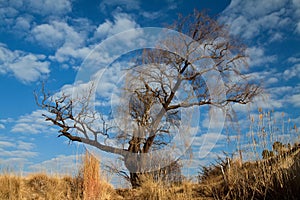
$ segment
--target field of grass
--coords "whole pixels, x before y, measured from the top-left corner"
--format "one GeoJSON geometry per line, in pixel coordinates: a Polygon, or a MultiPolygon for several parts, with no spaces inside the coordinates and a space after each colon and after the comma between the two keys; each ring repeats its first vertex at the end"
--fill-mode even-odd
{"type": "MultiPolygon", "coordinates": [[[[257,158],[255,161],[243,161],[239,158],[227,158],[219,161],[213,165],[204,167],[198,177],[198,182],[184,181],[180,183],[172,184],[163,182],[155,181],[148,177],[143,181],[141,187],[134,189],[114,189],[100,170],[100,162],[87,152],[82,160],[82,164],[77,175],[71,176],[58,176],[48,175],[44,173],[36,173],[25,176],[19,176],[14,173],[6,172],[0,173],[0,200],[111,200],[169,200],[167,199],[178,200],[186,199],[195,200],[243,200],[254,199],[287,200],[300,199],[300,145],[296,143],[292,145],[275,142],[261,134],[267,131],[271,133],[275,128],[272,121],[268,121],[263,118],[262,111],[260,111],[259,120],[257,123],[257,133],[251,131],[251,135],[257,135],[256,141],[260,141],[261,145],[266,147],[271,146],[272,150],[265,149],[261,152],[253,150],[257,158]],[[274,145],[266,145],[267,142],[274,145]],[[270,126],[269,130],[265,129],[270,126]]],[[[293,126],[296,132],[298,132],[296,126],[293,126]]],[[[271,119],[267,113],[267,118],[271,119]]]]}
{"type": "Polygon", "coordinates": [[[112,185],[103,179],[102,180],[98,161],[87,153],[84,159],[83,166],[78,175],[74,177],[68,176],[50,176],[43,173],[36,173],[23,177],[8,173],[3,173],[0,176],[0,200],[16,200],[20,199],[33,200],[56,200],[66,199],[83,200],[125,199],[129,200],[138,199],[160,200],[175,199],[258,199],[299,199],[300,189],[300,151],[299,146],[294,146],[292,149],[280,155],[254,162],[248,162],[242,163],[237,160],[230,160],[221,162],[213,166],[205,168],[202,175],[199,178],[199,182],[195,183],[184,181],[181,184],[167,185],[161,182],[155,182],[148,178],[139,189],[114,189],[112,185]]]}

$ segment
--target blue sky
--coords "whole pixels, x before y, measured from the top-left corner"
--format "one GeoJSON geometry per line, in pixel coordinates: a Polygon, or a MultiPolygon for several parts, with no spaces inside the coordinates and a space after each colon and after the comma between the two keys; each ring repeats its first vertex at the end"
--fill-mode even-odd
{"type": "MultiPolygon", "coordinates": [[[[300,125],[300,83],[300,0],[254,0],[248,1],[236,0],[182,1],[166,0],[144,1],[116,0],[90,1],[78,0],[0,0],[0,89],[2,93],[1,97],[0,122],[0,166],[14,166],[17,170],[26,171],[37,171],[41,170],[53,172],[57,171],[66,172],[76,169],[75,163],[83,147],[74,143],[70,144],[65,139],[56,137],[58,131],[53,127],[49,126],[41,117],[42,111],[36,105],[34,100],[33,91],[41,87],[40,83],[46,80],[48,91],[58,92],[68,87],[75,81],[78,70],[86,56],[99,44],[107,38],[128,29],[148,27],[162,27],[175,21],[178,13],[186,15],[192,12],[195,8],[199,10],[207,9],[209,14],[219,21],[228,25],[231,34],[240,38],[247,46],[250,67],[247,72],[264,84],[267,99],[263,102],[260,98],[250,106],[234,106],[240,117],[240,121],[247,134],[247,113],[253,112],[253,117],[257,117],[257,108],[261,107],[265,110],[274,110],[274,116],[279,117],[284,113],[284,120],[300,125]]],[[[233,144],[228,145],[226,133],[220,134],[216,145],[216,135],[208,133],[200,134],[195,138],[193,148],[194,154],[193,158],[185,167],[187,172],[194,173],[200,164],[204,164],[213,159],[225,148],[234,149],[235,134],[230,135],[233,144]],[[207,150],[206,159],[198,155],[200,146],[203,151],[207,150]],[[214,145],[214,149],[211,153],[209,145],[214,145]],[[206,147],[202,142],[206,136],[206,147]]],[[[207,116],[202,116],[199,126],[206,128],[207,116]]],[[[243,145],[248,146],[246,141],[243,145]]]]}

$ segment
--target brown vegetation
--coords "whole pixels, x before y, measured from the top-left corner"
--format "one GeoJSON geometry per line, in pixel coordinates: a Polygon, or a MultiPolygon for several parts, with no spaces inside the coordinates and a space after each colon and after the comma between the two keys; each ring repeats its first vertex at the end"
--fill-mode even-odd
{"type": "Polygon", "coordinates": [[[266,159],[253,162],[246,162],[241,165],[238,160],[228,160],[208,168],[204,168],[203,174],[199,177],[200,181],[199,187],[204,196],[209,196],[215,199],[274,199],[272,200],[281,199],[298,199],[300,192],[300,178],[299,174],[300,170],[300,150],[298,146],[296,146],[283,154],[266,159]]]}
{"type": "Polygon", "coordinates": [[[0,177],[0,200],[18,200],[20,199],[29,200],[82,200],[115,199],[113,196],[117,196],[111,184],[101,178],[99,162],[91,155],[87,153],[83,159],[82,167],[79,172],[75,177],[67,176],[53,176],[42,173],[31,174],[25,177],[18,176],[11,173],[3,173],[0,177]]]}
{"type": "Polygon", "coordinates": [[[184,181],[178,184],[167,184],[163,181],[154,180],[150,177],[144,179],[141,187],[134,189],[118,189],[114,190],[110,184],[102,178],[99,166],[99,162],[92,156],[87,154],[84,159],[83,167],[80,172],[76,177],[64,176],[51,176],[41,173],[34,174],[24,177],[22,177],[7,173],[0,176],[0,199],[7,200],[30,199],[42,199],[53,200],[68,199],[77,200],[86,199],[84,200],[124,199],[128,200],[135,199],[161,200],[168,199],[259,199],[297,199],[300,192],[300,150],[299,146],[294,146],[291,150],[280,155],[254,162],[248,162],[242,163],[238,160],[227,159],[213,166],[204,168],[202,173],[199,177],[199,182],[195,183],[184,181]]]}

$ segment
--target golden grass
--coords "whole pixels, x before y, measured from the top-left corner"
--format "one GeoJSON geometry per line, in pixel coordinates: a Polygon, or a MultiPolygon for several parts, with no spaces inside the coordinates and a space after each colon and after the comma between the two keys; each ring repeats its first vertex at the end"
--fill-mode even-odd
{"type": "Polygon", "coordinates": [[[265,160],[261,160],[253,162],[244,162],[241,166],[239,161],[230,161],[230,165],[218,164],[208,170],[205,179],[203,179],[199,185],[199,191],[208,197],[212,197],[215,199],[228,199],[232,200],[255,199],[270,199],[274,200],[289,199],[299,199],[300,189],[300,149],[297,149],[296,151],[285,156],[279,156],[265,160]]]}
{"type": "Polygon", "coordinates": [[[12,173],[3,173],[0,177],[0,200],[65,200],[97,200],[116,199],[116,194],[112,186],[101,177],[99,161],[87,152],[83,160],[82,167],[78,175],[74,177],[68,176],[56,176],[48,175],[45,173],[39,173],[31,174],[25,177],[18,176],[12,173]]]}
{"type": "Polygon", "coordinates": [[[21,181],[20,177],[14,175],[6,174],[5,174],[0,176],[0,199],[3,200],[5,199],[10,200],[19,199],[20,197],[21,181]]]}
{"type": "Polygon", "coordinates": [[[163,182],[154,181],[150,178],[145,178],[141,187],[136,189],[115,189],[107,182],[103,180],[99,166],[99,162],[90,155],[86,155],[83,162],[83,166],[79,173],[76,177],[64,176],[52,176],[42,173],[31,174],[25,177],[17,176],[10,173],[0,175],[0,200],[43,200],[58,200],[62,199],[67,200],[102,200],[106,199],[119,200],[163,200],[172,199],[176,200],[187,199],[195,200],[240,199],[270,199],[274,200],[285,199],[297,199],[300,192],[300,148],[285,156],[279,156],[254,162],[248,162],[242,163],[238,160],[230,160],[230,167],[223,165],[223,171],[221,167],[222,164],[216,165],[207,171],[207,176],[198,183],[193,183],[188,181],[184,181],[180,184],[168,185],[163,182]]]}
{"type": "Polygon", "coordinates": [[[200,196],[198,191],[199,185],[195,183],[189,182],[190,181],[183,182],[179,185],[175,185],[169,186],[166,185],[161,182],[155,182],[150,179],[148,180],[143,182],[142,186],[140,188],[134,189],[118,189],[117,192],[124,200],[145,200],[143,199],[152,200],[170,200],[168,199],[177,200],[189,199],[196,200],[201,200],[208,199],[206,200],[212,199],[212,198],[200,196]]]}
{"type": "MultiPolygon", "coordinates": [[[[233,159],[226,160],[209,167],[204,168],[204,173],[196,184],[185,180],[179,184],[167,184],[163,181],[155,181],[149,177],[145,177],[140,188],[135,189],[113,189],[112,185],[105,180],[105,176],[100,169],[100,164],[97,159],[87,152],[82,160],[83,162],[78,174],[74,177],[68,176],[50,176],[44,173],[36,173],[23,177],[10,173],[3,173],[0,176],[0,200],[73,200],[165,200],[169,199],[176,200],[186,199],[197,200],[218,200],[269,199],[273,200],[290,199],[299,199],[300,193],[300,145],[296,143],[293,147],[289,144],[284,150],[280,149],[276,150],[273,145],[272,149],[267,152],[275,151],[275,153],[264,157],[266,159],[259,159],[260,152],[254,148],[253,152],[259,160],[244,162],[241,160],[242,156],[238,159],[233,159]]],[[[258,132],[256,134],[251,127],[251,136],[254,142],[254,137],[257,137],[260,144],[265,148],[270,147],[270,143],[274,142],[271,137],[264,135],[265,131],[268,131],[265,127],[270,127],[268,135],[273,136],[272,130],[277,130],[273,126],[275,122],[270,116],[270,113],[264,114],[259,109],[258,132]],[[264,117],[268,117],[266,121],[264,117]]],[[[294,125],[293,127],[296,134],[298,131],[294,125]]],[[[255,123],[254,118],[251,118],[251,122],[255,123]]]]}
{"type": "Polygon", "coordinates": [[[81,170],[83,181],[83,194],[84,200],[99,200],[97,199],[106,200],[111,199],[114,194],[114,190],[111,184],[107,183],[104,179],[104,177],[101,177],[100,166],[100,162],[92,155],[87,152],[86,153],[83,162],[83,167],[81,170]]]}
{"type": "Polygon", "coordinates": [[[6,174],[0,175],[0,200],[17,200],[22,199],[26,200],[41,199],[57,200],[66,199],[82,199],[80,195],[82,192],[78,186],[76,178],[68,177],[69,176],[64,177],[60,177],[50,176],[42,173],[33,174],[25,177],[18,176],[11,174],[6,174]]]}

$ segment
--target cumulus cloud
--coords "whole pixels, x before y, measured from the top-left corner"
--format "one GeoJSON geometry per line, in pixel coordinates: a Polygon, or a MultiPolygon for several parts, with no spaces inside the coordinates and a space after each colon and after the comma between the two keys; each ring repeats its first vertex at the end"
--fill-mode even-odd
{"type": "Polygon", "coordinates": [[[292,0],[293,6],[295,10],[295,14],[297,18],[298,16],[300,19],[300,0],[292,0]]]}
{"type": "Polygon", "coordinates": [[[0,26],[5,28],[9,28],[15,31],[22,29],[27,30],[30,26],[29,22],[37,15],[45,16],[60,17],[68,13],[72,10],[72,5],[71,0],[59,0],[55,1],[49,0],[12,0],[8,1],[0,1],[0,26]]]}
{"type": "Polygon", "coordinates": [[[290,8],[288,8],[292,6],[290,1],[286,0],[266,0],[262,1],[258,0],[248,1],[237,0],[233,0],[229,6],[224,10],[222,18],[221,16],[220,21],[229,25],[231,33],[235,35],[240,35],[246,39],[251,39],[260,35],[262,32],[267,33],[271,41],[273,41],[282,37],[278,32],[282,32],[283,29],[286,29],[287,25],[292,24],[291,16],[292,12],[290,8]]]}
{"type": "Polygon", "coordinates": [[[57,48],[63,45],[75,47],[80,46],[84,43],[85,38],[77,32],[75,31],[73,27],[69,26],[67,23],[58,21],[54,21],[49,24],[42,24],[37,26],[32,29],[31,33],[31,37],[30,39],[37,42],[42,45],[48,47],[57,48]]]}
{"type": "Polygon", "coordinates": [[[37,80],[42,76],[48,74],[50,71],[49,67],[50,63],[47,61],[45,56],[40,54],[34,54],[21,51],[17,50],[13,51],[9,50],[6,46],[0,43],[0,74],[11,74],[17,78],[19,80],[24,83],[27,83],[32,82],[37,80]]]}
{"type": "Polygon", "coordinates": [[[60,15],[65,14],[71,11],[72,9],[72,5],[70,0],[58,0],[54,1],[50,0],[24,0],[24,3],[26,3],[27,9],[28,10],[35,13],[45,16],[46,15],[60,15]]]}
{"type": "MultiPolygon", "coordinates": [[[[76,67],[76,65],[84,64],[86,66],[94,69],[96,67],[98,71],[100,67],[104,67],[111,63],[116,57],[121,55],[115,52],[122,52],[122,50],[126,49],[130,46],[131,47],[138,46],[135,44],[141,41],[137,39],[143,35],[143,31],[138,29],[132,30],[132,29],[140,27],[131,16],[123,13],[118,13],[114,15],[114,21],[107,20],[96,28],[92,38],[89,40],[88,44],[74,46],[71,42],[66,43],[57,50],[54,56],[50,56],[50,59],[55,60],[61,63],[67,63],[72,65],[76,67]],[[123,34],[115,35],[115,34],[131,29],[132,31],[123,34]],[[100,41],[103,42],[99,45],[98,45],[100,41]]],[[[71,40],[75,43],[79,41],[71,40]]]]}
{"type": "Polygon", "coordinates": [[[130,15],[123,13],[119,13],[114,16],[114,21],[107,20],[103,23],[99,25],[94,35],[95,38],[101,38],[108,37],[121,32],[129,29],[138,28],[139,26],[132,18],[130,15]]]}
{"type": "Polygon", "coordinates": [[[13,2],[15,1],[0,1],[0,25],[3,26],[12,25],[14,23],[14,19],[19,13],[17,5],[14,5],[13,2]]]}
{"type": "Polygon", "coordinates": [[[33,17],[29,15],[25,15],[27,16],[20,16],[16,18],[14,27],[12,29],[17,32],[19,33],[17,34],[24,34],[25,31],[26,33],[30,30],[32,21],[33,21],[33,17]]]}

